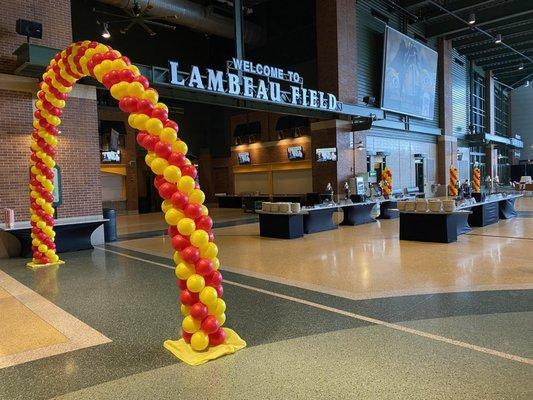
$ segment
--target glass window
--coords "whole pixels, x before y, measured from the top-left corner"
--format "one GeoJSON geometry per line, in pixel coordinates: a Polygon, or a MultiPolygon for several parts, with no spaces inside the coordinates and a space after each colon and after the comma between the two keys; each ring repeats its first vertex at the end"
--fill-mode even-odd
{"type": "Polygon", "coordinates": [[[471,117],[472,133],[484,133],[485,129],[485,90],[484,79],[479,73],[475,72],[473,74],[471,87],[471,117]]]}

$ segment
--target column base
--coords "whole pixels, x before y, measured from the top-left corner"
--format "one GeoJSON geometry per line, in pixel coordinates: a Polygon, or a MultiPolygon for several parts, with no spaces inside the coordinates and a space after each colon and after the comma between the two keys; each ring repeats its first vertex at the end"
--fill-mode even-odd
{"type": "Polygon", "coordinates": [[[33,261],[26,264],[26,266],[32,269],[36,269],[44,267],[62,265],[60,264],[65,264],[65,262],[60,260],[59,260],[56,262],[44,264],[37,264],[33,262],[33,261]]]}
{"type": "Polygon", "coordinates": [[[175,341],[167,340],[164,343],[164,347],[172,353],[176,357],[182,361],[190,365],[196,366],[218,358],[228,354],[231,354],[247,346],[246,343],[234,330],[227,328],[223,328],[226,334],[226,342],[220,345],[213,347],[209,347],[203,351],[196,351],[191,348],[190,344],[186,343],[183,338],[175,341]]]}

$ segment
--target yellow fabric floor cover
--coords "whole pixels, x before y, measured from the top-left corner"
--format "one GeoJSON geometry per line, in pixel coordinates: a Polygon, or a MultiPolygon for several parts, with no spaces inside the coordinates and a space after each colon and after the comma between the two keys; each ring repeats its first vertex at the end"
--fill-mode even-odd
{"type": "Polygon", "coordinates": [[[53,262],[45,264],[42,264],[36,263],[32,261],[27,263],[26,266],[32,269],[42,268],[44,267],[60,265],[65,263],[64,261],[58,260],[57,262],[53,262]]]}
{"type": "Polygon", "coordinates": [[[185,342],[183,338],[175,341],[170,340],[164,341],[164,347],[168,350],[175,356],[187,364],[195,366],[200,365],[228,354],[231,354],[247,346],[246,343],[234,330],[227,328],[223,328],[226,333],[226,342],[214,347],[209,347],[204,351],[199,352],[192,349],[190,345],[185,342]]]}

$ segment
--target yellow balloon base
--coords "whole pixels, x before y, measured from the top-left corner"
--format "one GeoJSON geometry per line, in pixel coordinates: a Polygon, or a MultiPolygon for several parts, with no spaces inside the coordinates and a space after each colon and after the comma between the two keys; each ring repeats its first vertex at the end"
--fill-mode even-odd
{"type": "Polygon", "coordinates": [[[228,354],[231,354],[247,346],[246,343],[234,330],[227,328],[223,328],[226,333],[226,342],[214,347],[209,347],[203,351],[194,351],[191,346],[182,339],[176,341],[168,340],[164,341],[164,347],[172,353],[176,357],[187,364],[195,366],[200,365],[228,354]]]}
{"type": "Polygon", "coordinates": [[[64,261],[58,260],[57,262],[42,264],[38,264],[33,262],[33,261],[26,264],[26,266],[32,269],[36,269],[51,266],[55,266],[60,265],[65,263],[64,261]]]}

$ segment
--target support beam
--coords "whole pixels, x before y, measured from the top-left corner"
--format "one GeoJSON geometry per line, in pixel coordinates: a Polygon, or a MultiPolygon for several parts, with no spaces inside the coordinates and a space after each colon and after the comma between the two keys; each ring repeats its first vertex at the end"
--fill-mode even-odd
{"type": "Polygon", "coordinates": [[[485,83],[484,81],[485,89],[485,132],[491,134],[495,134],[495,84],[493,72],[489,70],[485,74],[485,83]]]}
{"type": "MultiPolygon", "coordinates": [[[[482,45],[474,46],[467,48],[459,53],[471,57],[487,54],[501,52],[502,48],[501,44],[497,44],[491,40],[486,42],[486,44],[482,45]]],[[[528,46],[533,48],[533,31],[530,35],[517,38],[513,39],[508,39],[507,37],[503,37],[503,41],[507,44],[517,49],[527,50],[528,46]]]]}
{"type": "MultiPolygon", "coordinates": [[[[483,29],[487,32],[495,34],[500,32],[505,29],[510,29],[531,22],[532,20],[531,14],[525,14],[502,21],[499,21],[485,25],[483,29]]],[[[483,35],[478,31],[474,31],[471,29],[466,29],[468,30],[463,30],[457,33],[451,34],[446,35],[447,39],[451,39],[455,41],[464,38],[470,38],[476,35],[483,37],[483,35]]]]}
{"type": "Polygon", "coordinates": [[[234,0],[234,21],[235,43],[235,52],[236,58],[243,60],[244,58],[243,28],[242,0],[234,0]]]}
{"type": "MultiPolygon", "coordinates": [[[[495,23],[501,22],[520,16],[533,15],[533,8],[530,1],[516,2],[509,4],[503,7],[494,1],[494,7],[486,8],[476,13],[476,22],[475,26],[480,27],[495,23]]],[[[445,21],[428,26],[426,33],[428,37],[435,37],[449,35],[460,32],[467,31],[472,28],[468,25],[456,19],[445,21]]]]}
{"type": "Polygon", "coordinates": [[[526,60],[522,57],[519,56],[515,57],[508,57],[503,60],[495,59],[497,60],[490,60],[478,62],[475,64],[477,65],[484,68],[484,69],[492,67],[500,66],[508,64],[515,64],[518,66],[519,63],[524,62],[524,64],[526,64],[526,60]]]}
{"type": "MultiPolygon", "coordinates": [[[[507,49],[502,49],[498,52],[492,52],[480,54],[477,56],[469,56],[470,60],[475,61],[477,65],[481,65],[479,63],[487,61],[496,61],[503,58],[510,58],[516,55],[516,53],[512,51],[507,51],[507,49]]],[[[515,49],[520,51],[526,55],[530,55],[533,50],[531,43],[527,43],[529,44],[526,46],[517,47],[513,46],[515,49]]],[[[522,61],[526,61],[525,59],[522,61]]]]}

